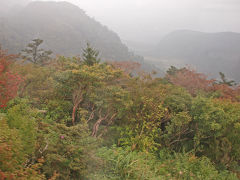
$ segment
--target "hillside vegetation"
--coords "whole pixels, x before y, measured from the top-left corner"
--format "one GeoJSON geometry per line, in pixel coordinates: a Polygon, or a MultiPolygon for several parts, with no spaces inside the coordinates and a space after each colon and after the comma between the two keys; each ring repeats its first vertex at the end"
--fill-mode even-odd
{"type": "Polygon", "coordinates": [[[76,180],[83,179],[100,180],[127,179],[131,180],[164,179],[234,180],[240,178],[240,86],[232,85],[225,77],[221,81],[209,80],[204,75],[187,68],[179,69],[171,67],[164,78],[153,78],[150,74],[138,73],[134,64],[124,62],[107,64],[98,62],[98,55],[94,49],[88,47],[82,57],[76,57],[68,58],[61,55],[54,59],[38,58],[30,59],[31,51],[26,51],[30,57],[23,59],[12,55],[8,55],[6,51],[0,51],[0,140],[0,179],[39,179],[76,180]],[[132,76],[133,70],[136,75],[132,76]]]}
{"type": "MultiPolygon", "coordinates": [[[[240,113],[239,56],[240,35],[235,33],[222,33],[212,34],[189,31],[177,31],[165,37],[154,52],[155,58],[149,57],[152,62],[163,59],[172,62],[177,61],[182,64],[189,64],[211,76],[200,73],[189,67],[169,67],[161,78],[158,75],[163,73],[145,62],[142,57],[134,55],[121,41],[118,35],[89,16],[78,7],[66,2],[32,2],[27,5],[28,0],[12,0],[8,3],[4,0],[0,7],[0,125],[0,180],[188,180],[240,180],[240,113]]],[[[158,67],[163,69],[164,64],[159,63],[158,67]]]]}

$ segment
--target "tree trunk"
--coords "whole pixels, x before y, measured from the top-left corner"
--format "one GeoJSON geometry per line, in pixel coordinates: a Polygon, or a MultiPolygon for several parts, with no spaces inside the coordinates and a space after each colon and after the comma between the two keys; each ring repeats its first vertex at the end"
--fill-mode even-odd
{"type": "Polygon", "coordinates": [[[100,120],[99,118],[95,124],[94,123],[92,134],[93,137],[97,137],[97,135],[98,129],[101,123],[105,118],[100,118],[100,120]]]}
{"type": "Polygon", "coordinates": [[[114,113],[108,122],[107,126],[105,127],[103,131],[98,137],[99,138],[103,136],[105,132],[106,133],[108,131],[108,127],[113,123],[114,119],[117,114],[116,112],[115,115],[114,113]]]}
{"type": "Polygon", "coordinates": [[[73,104],[72,119],[72,125],[75,125],[75,120],[77,108],[78,108],[83,99],[83,94],[81,89],[78,89],[80,90],[74,92],[73,95],[73,104]]]}
{"type": "Polygon", "coordinates": [[[75,125],[75,118],[76,110],[78,105],[74,105],[72,113],[72,125],[75,125]]]}

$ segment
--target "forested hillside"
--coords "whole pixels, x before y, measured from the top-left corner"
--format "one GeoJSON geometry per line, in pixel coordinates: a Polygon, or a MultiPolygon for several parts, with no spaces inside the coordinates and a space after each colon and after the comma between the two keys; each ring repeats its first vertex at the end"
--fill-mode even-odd
{"type": "Polygon", "coordinates": [[[176,64],[187,65],[191,66],[195,68],[199,71],[207,74],[212,77],[217,77],[219,72],[223,72],[229,77],[239,82],[240,80],[240,53],[239,49],[240,45],[240,34],[231,32],[213,33],[207,33],[185,30],[179,30],[171,33],[163,38],[158,45],[153,54],[160,59],[166,60],[171,64],[176,64]]]}
{"type": "Polygon", "coordinates": [[[210,80],[205,76],[190,69],[171,67],[163,78],[153,78],[150,74],[142,73],[132,76],[133,71],[137,74],[137,65],[125,62],[108,64],[100,62],[96,51],[89,46],[84,52],[82,58],[76,57],[69,58],[62,56],[53,59],[49,58],[47,52],[41,50],[37,51],[37,56],[31,51],[25,51],[26,55],[21,57],[10,55],[4,50],[0,50],[0,175],[0,179],[20,179],[77,180],[81,179],[98,180],[128,179],[133,180],[191,179],[208,180],[237,180],[240,176],[240,87],[234,84],[223,76],[221,81],[210,80]]]}
{"type": "MultiPolygon", "coordinates": [[[[240,179],[240,53],[240,35],[236,33],[203,33],[191,31],[180,31],[174,32],[163,38],[155,50],[152,43],[141,46],[131,43],[149,56],[149,61],[167,60],[169,65],[177,62],[183,66],[171,66],[166,70],[165,74],[146,62],[142,57],[134,55],[122,42],[118,35],[89,16],[79,7],[66,2],[40,2],[34,1],[28,4],[29,0],[0,0],[0,180],[190,180],[235,180],[240,179]],[[199,73],[195,68],[201,72],[206,72],[206,74],[199,73]]],[[[162,62],[157,64],[159,68],[164,69],[166,65],[162,62]]],[[[139,8],[145,5],[140,3],[139,8]]]]}
{"type": "Polygon", "coordinates": [[[118,35],[92,18],[86,15],[85,12],[76,6],[66,2],[32,2],[20,11],[1,19],[0,26],[0,39],[1,45],[12,53],[17,53],[23,49],[27,44],[30,41],[35,38],[39,38],[45,40],[45,48],[51,49],[55,54],[70,55],[79,55],[88,41],[90,43],[95,47],[100,50],[102,58],[108,60],[122,60],[127,61],[132,60],[143,61],[143,58],[136,56],[128,50],[128,49],[121,41],[118,35]]]}

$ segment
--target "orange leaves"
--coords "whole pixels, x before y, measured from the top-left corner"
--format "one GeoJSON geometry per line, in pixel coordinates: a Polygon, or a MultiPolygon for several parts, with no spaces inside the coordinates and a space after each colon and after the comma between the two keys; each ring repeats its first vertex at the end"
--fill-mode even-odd
{"type": "Polygon", "coordinates": [[[198,91],[210,91],[212,87],[214,80],[208,80],[206,75],[199,73],[198,73],[193,70],[187,69],[185,68],[181,70],[174,75],[169,75],[168,77],[170,81],[171,82],[175,85],[181,86],[187,89],[192,95],[196,95],[198,91]]]}
{"type": "Polygon", "coordinates": [[[208,80],[207,76],[203,74],[195,72],[196,71],[184,68],[177,71],[176,74],[168,74],[167,77],[172,84],[183,87],[187,89],[191,95],[195,96],[200,91],[208,92],[211,93],[216,92],[220,92],[220,99],[230,99],[233,101],[240,101],[240,86],[230,86],[226,84],[218,84],[216,80],[212,79],[208,80]]]}
{"type": "Polygon", "coordinates": [[[136,62],[126,61],[121,61],[119,62],[116,61],[108,63],[110,64],[114,67],[118,69],[120,69],[126,73],[128,73],[128,74],[133,72],[139,69],[141,65],[140,64],[136,62]]]}
{"type": "Polygon", "coordinates": [[[221,97],[219,98],[224,99],[230,99],[235,102],[239,102],[240,100],[240,86],[233,87],[225,84],[214,84],[212,90],[215,91],[219,91],[221,93],[221,97]]]}

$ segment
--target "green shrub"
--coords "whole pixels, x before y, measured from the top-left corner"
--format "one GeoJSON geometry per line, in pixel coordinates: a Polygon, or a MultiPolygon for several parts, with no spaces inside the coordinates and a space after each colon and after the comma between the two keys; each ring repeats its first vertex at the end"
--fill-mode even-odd
{"type": "Polygon", "coordinates": [[[25,152],[30,156],[34,153],[36,140],[37,136],[37,116],[38,112],[30,107],[30,106],[27,100],[23,99],[17,99],[19,100],[12,101],[7,110],[6,117],[7,122],[9,126],[12,129],[16,129],[20,135],[17,137],[21,139],[23,144],[22,145],[25,152]]]}
{"type": "Polygon", "coordinates": [[[204,180],[209,179],[214,180],[222,180],[226,179],[231,180],[238,179],[235,175],[230,173],[227,171],[218,172],[214,166],[209,159],[205,157],[199,158],[193,155],[181,153],[182,154],[172,154],[167,151],[161,151],[158,158],[152,154],[148,153],[132,151],[129,149],[118,148],[114,146],[111,148],[102,148],[99,150],[98,155],[102,160],[102,170],[101,170],[95,174],[96,179],[103,177],[101,172],[104,172],[105,176],[105,179],[125,179],[123,180],[132,179],[144,180],[149,179],[149,180],[174,179],[181,179],[204,180]]]}
{"type": "Polygon", "coordinates": [[[88,157],[87,153],[89,150],[90,146],[94,141],[89,135],[85,124],[68,127],[63,124],[58,124],[56,123],[49,127],[46,134],[45,133],[45,138],[47,146],[44,145],[42,149],[44,149],[44,146],[47,147],[43,154],[44,158],[43,171],[48,178],[52,177],[56,172],[58,175],[57,179],[61,179],[66,180],[71,179],[75,180],[82,179],[87,172],[87,161],[88,157]]]}

